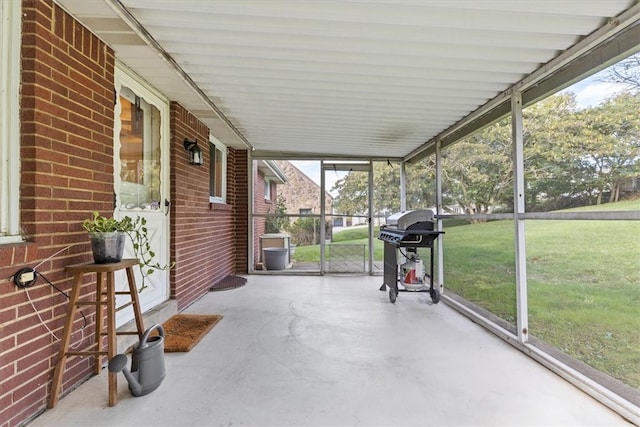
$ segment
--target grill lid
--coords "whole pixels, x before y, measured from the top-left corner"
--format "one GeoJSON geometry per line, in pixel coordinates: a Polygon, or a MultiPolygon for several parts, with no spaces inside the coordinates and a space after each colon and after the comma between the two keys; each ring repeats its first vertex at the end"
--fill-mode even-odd
{"type": "Polygon", "coordinates": [[[396,213],[389,216],[386,221],[386,226],[404,230],[408,229],[411,225],[420,222],[428,221],[432,221],[434,216],[432,211],[428,209],[420,209],[416,210],[412,210],[401,212],[396,213]]]}

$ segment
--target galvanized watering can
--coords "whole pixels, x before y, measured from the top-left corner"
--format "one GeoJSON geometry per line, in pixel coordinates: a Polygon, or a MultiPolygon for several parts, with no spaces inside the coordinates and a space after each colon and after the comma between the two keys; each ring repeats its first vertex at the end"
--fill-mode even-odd
{"type": "Polygon", "coordinates": [[[161,325],[156,324],[145,331],[138,345],[133,347],[131,370],[126,369],[127,357],[123,354],[119,354],[115,356],[109,361],[108,368],[110,372],[118,372],[122,371],[129,384],[129,388],[132,394],[137,397],[145,395],[153,391],[159,387],[164,378],[166,373],[164,359],[164,330],[161,325]],[[158,330],[159,335],[150,337],[150,334],[154,329],[158,330]]]}

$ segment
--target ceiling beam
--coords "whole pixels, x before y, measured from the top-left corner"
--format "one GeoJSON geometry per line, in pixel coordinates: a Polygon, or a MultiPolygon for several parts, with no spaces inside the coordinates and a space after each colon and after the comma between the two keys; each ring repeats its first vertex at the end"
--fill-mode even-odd
{"type": "Polygon", "coordinates": [[[439,140],[443,148],[494,123],[509,114],[511,93],[517,90],[523,93],[523,106],[530,105],[538,100],[598,71],[639,50],[640,46],[640,4],[637,4],[622,14],[588,36],[546,64],[444,131],[429,140],[405,156],[404,160],[408,162],[418,161],[435,152],[435,145],[439,140]]]}
{"type": "Polygon", "coordinates": [[[189,87],[210,107],[224,124],[245,144],[248,149],[253,149],[252,145],[248,140],[225,115],[217,105],[203,92],[189,75],[182,68],[174,59],[151,35],[144,27],[126,8],[119,0],[105,0],[113,10],[138,36],[144,40],[146,44],[156,51],[189,87]]]}
{"type": "Polygon", "coordinates": [[[317,152],[311,152],[307,153],[299,152],[290,152],[261,150],[255,150],[250,153],[253,159],[273,160],[337,160],[346,161],[350,160],[357,161],[380,161],[401,162],[402,157],[368,156],[340,155],[317,152]]]}

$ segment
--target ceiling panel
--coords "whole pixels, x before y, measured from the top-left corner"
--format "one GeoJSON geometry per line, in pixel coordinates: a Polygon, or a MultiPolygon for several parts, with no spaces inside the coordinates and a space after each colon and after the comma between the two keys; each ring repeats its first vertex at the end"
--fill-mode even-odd
{"type": "Polygon", "coordinates": [[[542,0],[520,1],[488,0],[440,0],[418,1],[388,0],[325,0],[309,1],[287,0],[181,0],[56,0],[114,48],[118,58],[172,100],[178,101],[197,115],[222,142],[234,147],[250,147],[260,154],[275,155],[282,152],[333,157],[403,157],[416,150],[497,97],[599,29],[611,24],[613,18],[630,9],[638,16],[634,0],[542,0]]]}

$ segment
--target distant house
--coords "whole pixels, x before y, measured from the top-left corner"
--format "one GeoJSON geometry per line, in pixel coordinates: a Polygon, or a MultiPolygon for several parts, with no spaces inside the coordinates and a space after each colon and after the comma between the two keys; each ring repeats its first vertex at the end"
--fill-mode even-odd
{"type": "Polygon", "coordinates": [[[618,193],[635,193],[640,192],[640,176],[634,176],[632,177],[627,177],[621,180],[618,184],[617,189],[618,193]]]}
{"type": "MultiPolygon", "coordinates": [[[[285,200],[288,215],[298,215],[302,216],[309,215],[320,215],[321,211],[320,186],[291,163],[288,161],[275,161],[277,165],[286,177],[287,182],[279,186],[279,194],[283,196],[285,200]]],[[[329,193],[325,191],[325,211],[329,216],[333,211],[333,198],[329,193]]],[[[295,221],[296,217],[291,220],[295,221]]]]}

